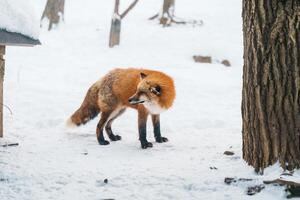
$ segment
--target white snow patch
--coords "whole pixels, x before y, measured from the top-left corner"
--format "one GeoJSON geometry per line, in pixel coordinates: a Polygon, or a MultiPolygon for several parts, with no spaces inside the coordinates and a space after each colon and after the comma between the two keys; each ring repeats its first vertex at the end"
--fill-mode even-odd
{"type": "Polygon", "coordinates": [[[121,20],[121,16],[119,14],[115,13],[113,13],[112,20],[121,20]]]}
{"type": "Polygon", "coordinates": [[[39,20],[32,5],[32,1],[30,0],[1,0],[0,3],[0,29],[4,29],[10,32],[14,32],[23,34],[34,39],[38,39],[39,35],[39,20]]]}

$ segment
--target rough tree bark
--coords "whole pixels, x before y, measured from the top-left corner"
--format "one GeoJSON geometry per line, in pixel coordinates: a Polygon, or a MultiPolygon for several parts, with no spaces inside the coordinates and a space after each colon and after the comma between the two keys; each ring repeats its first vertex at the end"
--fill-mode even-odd
{"type": "Polygon", "coordinates": [[[49,22],[48,30],[50,31],[52,29],[53,25],[55,25],[59,24],[60,21],[64,19],[64,10],[65,0],[48,0],[46,6],[42,15],[41,20],[42,21],[45,17],[48,18],[49,22]]]}
{"type": "Polygon", "coordinates": [[[243,16],[244,50],[243,89],[242,93],[243,141],[243,158],[251,165],[255,168],[256,172],[263,173],[263,169],[273,164],[278,161],[283,169],[291,170],[300,167],[300,4],[298,0],[243,0],[243,16]]]}
{"type": "Polygon", "coordinates": [[[134,0],[132,4],[121,14],[119,12],[119,6],[120,2],[119,0],[115,0],[115,4],[113,17],[112,17],[110,33],[109,40],[109,47],[113,47],[120,44],[121,25],[121,21],[133,8],[138,2],[138,0],[134,0]]]}
{"type": "Polygon", "coordinates": [[[0,44],[0,137],[3,137],[3,104],[3,86],[4,78],[5,62],[4,58],[5,52],[5,46],[1,46],[0,44]]]}

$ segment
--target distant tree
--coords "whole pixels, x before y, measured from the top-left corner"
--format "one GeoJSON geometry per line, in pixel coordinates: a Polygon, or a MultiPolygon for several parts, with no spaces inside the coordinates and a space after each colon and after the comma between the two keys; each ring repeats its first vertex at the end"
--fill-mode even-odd
{"type": "Polygon", "coordinates": [[[175,4],[175,0],[163,0],[163,4],[162,11],[159,13],[148,19],[152,20],[158,18],[159,18],[160,24],[164,25],[162,26],[167,26],[171,25],[173,18],[174,20],[175,14],[174,16],[175,4]]]}
{"type": "Polygon", "coordinates": [[[300,29],[300,18],[299,16],[300,4],[299,0],[261,0],[253,1],[243,0],[243,15],[244,49],[243,90],[242,94],[243,142],[243,158],[251,165],[255,168],[256,172],[262,173],[266,167],[279,161],[280,165],[284,169],[292,170],[300,167],[300,29]]]}
{"type": "Polygon", "coordinates": [[[49,20],[48,30],[50,31],[52,29],[53,25],[56,25],[60,23],[60,21],[64,19],[64,10],[65,0],[48,0],[41,18],[41,22],[45,17],[49,20]]]}
{"type": "Polygon", "coordinates": [[[159,23],[163,25],[164,26],[169,26],[173,23],[178,24],[189,24],[198,25],[202,25],[203,23],[200,19],[199,21],[195,20],[186,20],[178,19],[175,15],[175,0],[163,0],[163,4],[162,11],[154,16],[149,18],[151,20],[158,18],[159,18],[159,23]]]}
{"type": "Polygon", "coordinates": [[[113,17],[112,17],[110,34],[109,41],[109,47],[113,47],[117,45],[119,45],[120,41],[121,25],[121,21],[133,8],[138,2],[140,0],[134,0],[126,10],[121,14],[119,12],[119,8],[120,0],[115,0],[115,4],[113,17]]]}
{"type": "Polygon", "coordinates": [[[170,25],[168,24],[172,23],[172,21],[175,16],[174,17],[175,4],[175,0],[164,0],[163,5],[162,13],[160,17],[160,23],[163,25],[170,25]]]}

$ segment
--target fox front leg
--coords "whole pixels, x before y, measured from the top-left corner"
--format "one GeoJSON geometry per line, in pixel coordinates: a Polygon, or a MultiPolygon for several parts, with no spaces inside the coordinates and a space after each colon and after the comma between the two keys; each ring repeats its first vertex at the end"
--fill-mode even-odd
{"type": "Polygon", "coordinates": [[[165,137],[163,137],[161,136],[160,125],[160,115],[152,115],[152,120],[154,131],[154,135],[156,142],[161,143],[166,142],[169,140],[165,137]]]}
{"type": "Polygon", "coordinates": [[[146,136],[146,127],[148,115],[147,110],[146,112],[144,108],[140,108],[139,110],[138,108],[138,123],[139,135],[139,139],[141,143],[141,147],[144,149],[153,147],[152,143],[148,142],[146,136]]]}

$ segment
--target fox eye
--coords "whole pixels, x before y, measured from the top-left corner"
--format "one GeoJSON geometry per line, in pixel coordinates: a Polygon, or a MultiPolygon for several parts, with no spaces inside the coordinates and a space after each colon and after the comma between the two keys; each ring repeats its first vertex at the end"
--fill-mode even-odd
{"type": "Polygon", "coordinates": [[[156,95],[158,95],[158,97],[161,93],[161,87],[159,86],[155,86],[157,87],[152,87],[151,86],[150,91],[156,95]]]}

